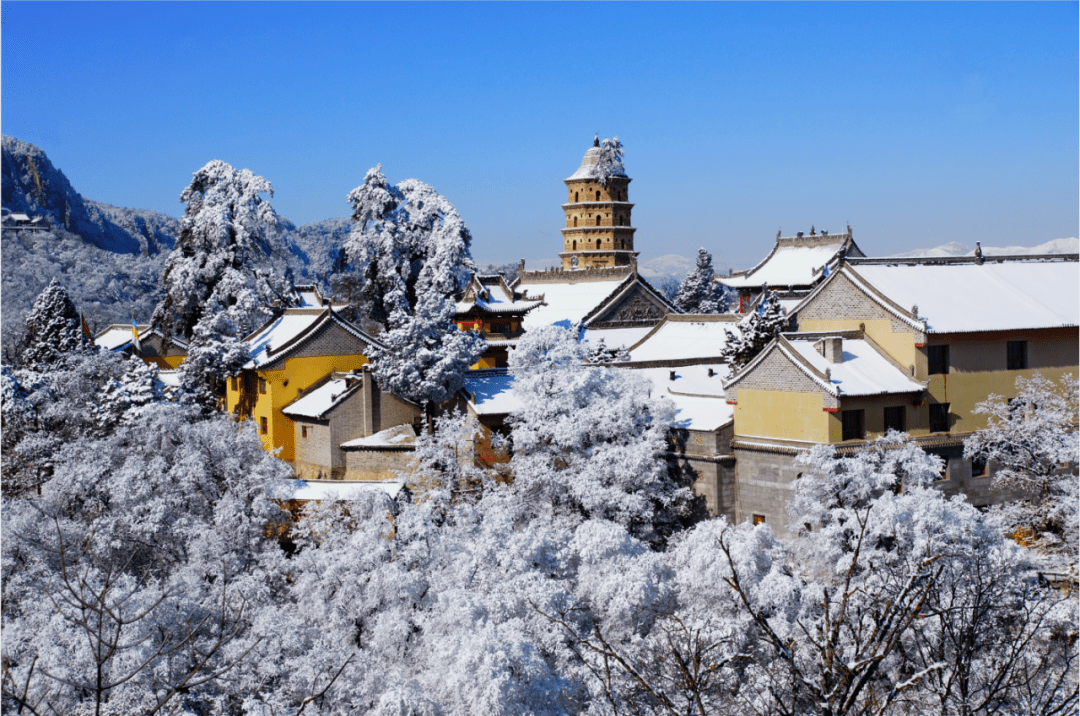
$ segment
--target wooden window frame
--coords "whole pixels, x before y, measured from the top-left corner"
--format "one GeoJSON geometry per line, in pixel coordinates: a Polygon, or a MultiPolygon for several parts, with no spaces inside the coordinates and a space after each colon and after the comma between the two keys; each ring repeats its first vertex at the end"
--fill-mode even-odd
{"type": "Polygon", "coordinates": [[[899,432],[906,432],[906,410],[905,406],[889,406],[884,408],[884,414],[883,429],[886,434],[891,427],[899,432]]]}
{"type": "Polygon", "coordinates": [[[860,440],[865,439],[865,409],[851,410],[841,411],[842,437],[842,441],[853,440],[860,440]]]}
{"type": "Polygon", "coordinates": [[[268,434],[268,421],[267,417],[263,416],[264,417],[260,417],[260,434],[264,435],[268,434]]]}
{"type": "Polygon", "coordinates": [[[1025,339],[1018,341],[1007,341],[1007,370],[1025,370],[1028,366],[1028,354],[1027,347],[1028,343],[1025,339]]]}
{"type": "Polygon", "coordinates": [[[931,433],[940,432],[949,432],[950,427],[949,420],[950,403],[931,403],[929,406],[929,429],[931,433]],[[935,419],[935,412],[943,412],[943,415],[939,416],[935,419]]]}
{"type": "Polygon", "coordinates": [[[928,369],[928,375],[943,374],[948,374],[950,369],[949,354],[949,347],[946,343],[942,345],[932,345],[927,347],[928,369]]]}

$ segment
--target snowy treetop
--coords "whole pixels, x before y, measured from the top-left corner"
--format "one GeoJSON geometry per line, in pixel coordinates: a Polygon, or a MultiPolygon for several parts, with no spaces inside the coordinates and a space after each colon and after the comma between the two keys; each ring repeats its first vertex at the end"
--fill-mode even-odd
{"type": "Polygon", "coordinates": [[[574,174],[570,176],[567,180],[598,179],[602,185],[606,186],[608,179],[612,177],[627,177],[623,160],[624,152],[622,144],[617,136],[613,139],[605,139],[597,146],[590,147],[586,152],[583,158],[582,163],[574,174]]]}

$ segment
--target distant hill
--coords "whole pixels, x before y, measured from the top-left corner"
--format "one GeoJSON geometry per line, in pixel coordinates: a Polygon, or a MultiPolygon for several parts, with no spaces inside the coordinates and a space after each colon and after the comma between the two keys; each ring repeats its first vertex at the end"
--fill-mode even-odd
{"type": "Polygon", "coordinates": [[[649,260],[639,264],[639,274],[648,279],[669,277],[681,282],[695,267],[696,263],[695,259],[675,254],[667,254],[649,260]]]}
{"type": "MultiPolygon", "coordinates": [[[[1080,239],[1075,237],[1052,240],[1035,246],[1012,246],[1002,247],[982,246],[983,255],[1030,255],[1053,254],[1071,254],[1080,253],[1080,239]]],[[[925,249],[919,249],[891,255],[896,258],[923,258],[973,256],[975,251],[974,247],[969,247],[956,242],[952,242],[941,246],[925,249]]]]}

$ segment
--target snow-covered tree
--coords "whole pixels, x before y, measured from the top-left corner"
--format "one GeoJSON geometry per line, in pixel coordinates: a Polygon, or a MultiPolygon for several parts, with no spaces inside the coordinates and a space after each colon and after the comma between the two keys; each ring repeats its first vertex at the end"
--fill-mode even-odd
{"type": "Polygon", "coordinates": [[[164,401],[163,385],[158,378],[158,367],[133,356],[125,362],[123,375],[108,382],[102,391],[97,403],[97,421],[102,427],[113,428],[120,424],[128,424],[142,419],[153,406],[164,401]]]}
{"type": "Polygon", "coordinates": [[[26,346],[22,355],[22,362],[30,368],[47,369],[67,354],[87,347],[89,342],[82,329],[81,317],[63,286],[54,278],[38,297],[26,318],[26,346]]]}
{"type": "Polygon", "coordinates": [[[353,208],[353,228],[344,251],[354,270],[364,278],[359,298],[364,302],[371,318],[385,326],[379,338],[387,348],[373,352],[374,373],[385,390],[419,402],[436,402],[448,399],[463,385],[463,374],[482,354],[484,339],[471,333],[459,331],[453,322],[455,296],[464,290],[474,266],[468,249],[472,237],[454,206],[427,184],[410,178],[395,186],[388,183],[379,166],[368,171],[364,183],[348,194],[353,208]]]}
{"type": "Polygon", "coordinates": [[[606,187],[610,178],[616,176],[625,177],[624,154],[623,146],[617,136],[613,139],[604,139],[601,144],[596,170],[598,178],[602,186],[606,187]]]}
{"type": "Polygon", "coordinates": [[[700,248],[696,261],[696,267],[686,277],[679,287],[674,302],[679,309],[687,313],[704,314],[712,314],[724,312],[728,306],[724,286],[714,281],[714,273],[711,254],[704,248],[700,248]]]}
{"type": "Polygon", "coordinates": [[[605,338],[600,338],[595,343],[587,346],[588,350],[585,358],[585,362],[591,364],[602,364],[618,362],[626,362],[630,360],[630,354],[628,350],[625,346],[614,347],[608,348],[605,338]]]}
{"type": "Polygon", "coordinates": [[[224,161],[214,160],[195,173],[192,182],[181,194],[181,201],[186,203],[180,236],[166,262],[162,283],[165,295],[154,311],[151,323],[168,334],[191,339],[200,320],[220,312],[227,312],[242,336],[269,318],[275,304],[286,304],[290,299],[290,280],[276,273],[271,264],[271,256],[281,252],[277,235],[278,217],[262,194],[274,195],[269,181],[245,169],[238,171],[224,161]]]}
{"type": "Polygon", "coordinates": [[[1056,383],[1037,372],[1032,378],[1018,377],[1016,381],[1016,396],[1009,400],[995,394],[977,405],[974,412],[987,416],[988,427],[976,432],[965,441],[964,457],[994,464],[994,486],[998,489],[1017,492],[1027,497],[994,509],[994,514],[1009,533],[1048,552],[1060,554],[1075,570],[1080,536],[1079,490],[1075,469],[1080,451],[1077,429],[1080,417],[1077,379],[1068,373],[1056,383]]]}
{"type": "Polygon", "coordinates": [[[755,310],[738,323],[738,335],[725,328],[726,343],[721,352],[721,359],[730,365],[733,373],[749,363],[783,330],[787,321],[775,292],[766,289],[765,294],[755,310]]]}
{"type": "Polygon", "coordinates": [[[617,522],[642,539],[660,541],[677,527],[680,518],[687,513],[691,492],[670,478],[663,454],[675,406],[669,401],[650,398],[650,383],[631,372],[585,365],[589,350],[577,341],[574,333],[555,325],[527,332],[510,357],[510,369],[522,408],[510,416],[511,425],[513,489],[521,495],[523,508],[574,522],[588,516],[617,522]]]}
{"type": "Polygon", "coordinates": [[[197,324],[188,348],[188,354],[180,368],[181,399],[201,406],[204,411],[209,412],[216,408],[224,394],[225,382],[228,376],[237,375],[249,357],[249,347],[239,338],[236,325],[227,313],[220,312],[206,316],[197,324]]]}

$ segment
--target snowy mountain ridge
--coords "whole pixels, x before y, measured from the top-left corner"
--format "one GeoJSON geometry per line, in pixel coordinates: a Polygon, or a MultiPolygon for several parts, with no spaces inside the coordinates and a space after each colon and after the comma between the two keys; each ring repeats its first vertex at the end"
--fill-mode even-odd
{"type": "MultiPolygon", "coordinates": [[[[1075,237],[1052,240],[1035,246],[1010,246],[1002,247],[982,246],[983,255],[1007,256],[1012,255],[1028,255],[1067,254],[1080,253],[1080,239],[1075,237]]],[[[951,242],[934,248],[916,249],[911,251],[889,255],[889,258],[927,258],[973,256],[975,249],[956,242],[951,242]]]]}

